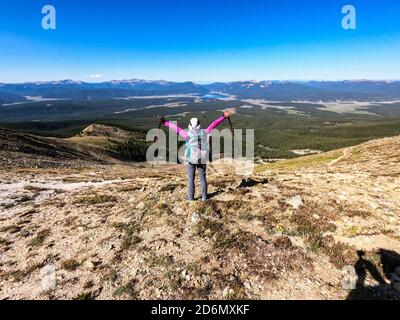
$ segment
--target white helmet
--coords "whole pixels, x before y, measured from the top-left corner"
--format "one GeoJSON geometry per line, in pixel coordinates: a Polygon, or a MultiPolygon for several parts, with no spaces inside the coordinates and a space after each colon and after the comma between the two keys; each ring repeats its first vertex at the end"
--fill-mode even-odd
{"type": "Polygon", "coordinates": [[[195,118],[194,118],[190,120],[189,126],[189,130],[191,130],[196,131],[201,129],[201,125],[199,119],[195,118]]]}

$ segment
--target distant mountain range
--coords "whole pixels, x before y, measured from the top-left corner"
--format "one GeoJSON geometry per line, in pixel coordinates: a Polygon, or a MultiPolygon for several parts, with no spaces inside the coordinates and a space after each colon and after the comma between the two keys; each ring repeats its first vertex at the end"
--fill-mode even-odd
{"type": "Polygon", "coordinates": [[[12,84],[0,83],[0,104],[14,103],[26,101],[28,96],[39,96],[45,98],[59,98],[85,100],[97,100],[129,97],[134,96],[185,94],[203,95],[213,92],[218,92],[235,96],[239,99],[263,99],[279,101],[305,100],[314,101],[356,100],[363,101],[395,100],[400,98],[400,81],[371,81],[365,80],[343,81],[310,81],[306,82],[292,81],[242,81],[223,83],[214,83],[206,85],[202,85],[191,82],[152,81],[135,79],[95,83],[67,80],[44,82],[32,82],[12,84]]]}

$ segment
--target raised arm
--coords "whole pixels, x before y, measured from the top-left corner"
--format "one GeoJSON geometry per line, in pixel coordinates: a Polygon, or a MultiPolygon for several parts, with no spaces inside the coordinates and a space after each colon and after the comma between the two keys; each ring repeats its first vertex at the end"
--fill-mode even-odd
{"type": "Polygon", "coordinates": [[[224,112],[224,115],[213,122],[206,130],[207,133],[209,134],[219,125],[226,119],[230,117],[234,112],[234,110],[232,109],[229,110],[224,112]]]}
{"type": "Polygon", "coordinates": [[[223,116],[219,118],[212,123],[206,130],[206,132],[209,134],[210,133],[219,125],[225,120],[225,116],[223,116]]]}
{"type": "Polygon", "coordinates": [[[177,126],[173,123],[165,120],[164,118],[160,117],[159,118],[160,122],[165,126],[173,130],[184,139],[187,140],[188,138],[188,133],[183,129],[177,126]]]}

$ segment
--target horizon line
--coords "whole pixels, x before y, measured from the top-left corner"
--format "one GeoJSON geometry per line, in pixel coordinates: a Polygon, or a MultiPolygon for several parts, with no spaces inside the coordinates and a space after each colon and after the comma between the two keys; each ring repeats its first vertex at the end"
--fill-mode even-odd
{"type": "Polygon", "coordinates": [[[367,79],[363,78],[357,78],[351,79],[347,78],[341,79],[294,79],[279,80],[267,79],[262,80],[252,79],[243,80],[225,81],[204,81],[200,80],[196,81],[190,80],[176,81],[161,79],[143,79],[139,78],[123,79],[114,79],[99,81],[92,81],[76,80],[68,78],[63,79],[45,80],[30,81],[14,82],[6,82],[0,81],[0,84],[20,84],[37,83],[41,83],[45,84],[55,82],[64,82],[69,81],[77,83],[98,84],[110,82],[137,81],[159,82],[180,83],[192,83],[200,85],[206,85],[216,83],[224,83],[247,82],[309,82],[343,82],[347,81],[352,82],[399,82],[400,78],[396,79],[383,78],[379,79],[375,78],[376,79],[371,78],[367,79]]]}

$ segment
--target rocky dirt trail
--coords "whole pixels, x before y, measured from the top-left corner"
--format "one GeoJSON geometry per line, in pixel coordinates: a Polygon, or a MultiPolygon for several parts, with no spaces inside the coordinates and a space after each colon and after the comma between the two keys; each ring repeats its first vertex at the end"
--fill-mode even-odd
{"type": "Polygon", "coordinates": [[[0,299],[245,299],[369,299],[398,299],[396,267],[400,265],[400,196],[400,159],[399,155],[400,137],[372,142],[340,151],[259,167],[254,175],[247,179],[235,175],[229,170],[210,170],[209,180],[212,199],[206,203],[186,201],[186,182],[185,167],[176,165],[156,166],[97,165],[80,168],[40,169],[18,168],[0,171],[0,299]],[[346,271],[345,266],[356,266],[356,271],[372,265],[383,278],[379,279],[368,273],[364,280],[346,271]],[[350,282],[357,280],[354,291],[342,285],[348,277],[350,282]]]}

